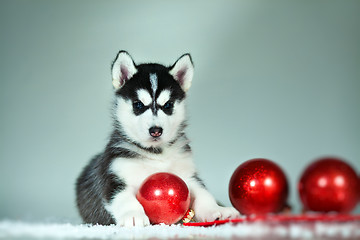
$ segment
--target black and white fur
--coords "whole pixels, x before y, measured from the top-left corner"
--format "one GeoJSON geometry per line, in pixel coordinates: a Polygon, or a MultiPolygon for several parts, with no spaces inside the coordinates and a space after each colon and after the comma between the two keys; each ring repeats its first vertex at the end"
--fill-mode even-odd
{"type": "Polygon", "coordinates": [[[220,207],[212,196],[205,188],[196,171],[189,142],[184,132],[186,127],[185,101],[186,93],[190,87],[193,77],[193,65],[190,55],[186,54],[179,58],[172,67],[168,67],[158,64],[146,64],[136,65],[128,53],[120,50],[112,66],[112,74],[115,97],[113,110],[114,128],[104,152],[94,157],[84,169],[76,182],[77,205],[84,222],[103,225],[114,224],[121,226],[145,226],[151,224],[142,207],[135,196],[139,187],[145,178],[156,172],[171,172],[181,177],[188,185],[191,195],[191,207],[195,212],[197,221],[210,221],[236,217],[240,214],[233,208],[220,207]]]}

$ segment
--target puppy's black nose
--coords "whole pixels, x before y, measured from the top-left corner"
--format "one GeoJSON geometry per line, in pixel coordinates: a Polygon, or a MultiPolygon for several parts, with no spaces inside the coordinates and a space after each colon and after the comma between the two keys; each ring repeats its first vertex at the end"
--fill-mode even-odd
{"type": "Polygon", "coordinates": [[[160,127],[158,127],[154,126],[156,127],[151,127],[149,130],[150,135],[155,138],[160,137],[162,135],[163,129],[160,127]]]}

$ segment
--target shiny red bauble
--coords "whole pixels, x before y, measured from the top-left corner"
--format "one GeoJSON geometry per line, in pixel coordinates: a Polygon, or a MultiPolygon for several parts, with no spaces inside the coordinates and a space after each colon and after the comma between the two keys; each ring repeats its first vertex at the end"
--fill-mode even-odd
{"type": "Polygon", "coordinates": [[[298,187],[300,198],[303,204],[305,210],[310,211],[329,212],[333,211],[336,212],[347,213],[354,209],[359,199],[360,195],[359,188],[360,190],[359,181],[356,173],[351,166],[341,159],[332,157],[327,157],[316,160],[307,167],[301,176],[298,187]]]}
{"type": "Polygon", "coordinates": [[[278,165],[267,159],[258,158],[256,159],[248,160],[240,165],[235,171],[230,179],[229,188],[229,196],[232,204],[240,213],[245,215],[256,214],[276,213],[282,210],[285,206],[288,194],[288,185],[286,177],[284,173],[278,165]]]}
{"type": "Polygon", "coordinates": [[[162,173],[156,173],[145,179],[138,191],[136,197],[143,207],[147,216],[152,224],[156,224],[163,223],[169,225],[177,222],[182,219],[189,209],[190,203],[190,192],[185,182],[179,177],[170,173],[160,172],[162,173]]]}
{"type": "MultiPolygon", "coordinates": [[[[358,181],[359,193],[360,193],[360,176],[359,174],[358,181]]],[[[359,203],[360,201],[360,194],[359,195],[359,203]]]]}

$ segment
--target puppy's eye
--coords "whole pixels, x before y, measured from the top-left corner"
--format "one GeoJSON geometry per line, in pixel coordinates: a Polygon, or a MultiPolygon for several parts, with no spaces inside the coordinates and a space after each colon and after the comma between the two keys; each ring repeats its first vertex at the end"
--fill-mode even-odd
{"type": "Polygon", "coordinates": [[[137,110],[141,110],[145,107],[143,103],[140,101],[135,101],[133,104],[133,108],[137,110]]]}
{"type": "Polygon", "coordinates": [[[173,102],[169,101],[165,103],[163,107],[164,110],[168,110],[173,108],[174,104],[173,102]]]}

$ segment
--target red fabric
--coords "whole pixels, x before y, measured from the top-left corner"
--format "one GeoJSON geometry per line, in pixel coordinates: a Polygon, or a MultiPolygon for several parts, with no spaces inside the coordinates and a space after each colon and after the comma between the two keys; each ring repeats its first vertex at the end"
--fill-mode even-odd
{"type": "Polygon", "coordinates": [[[360,215],[338,214],[304,214],[300,215],[270,215],[248,216],[243,218],[235,219],[220,220],[211,222],[191,222],[182,224],[185,226],[200,226],[204,227],[217,225],[221,225],[227,223],[231,223],[235,224],[242,223],[247,223],[259,221],[268,222],[280,222],[278,223],[287,222],[356,222],[360,222],[360,215]]]}

